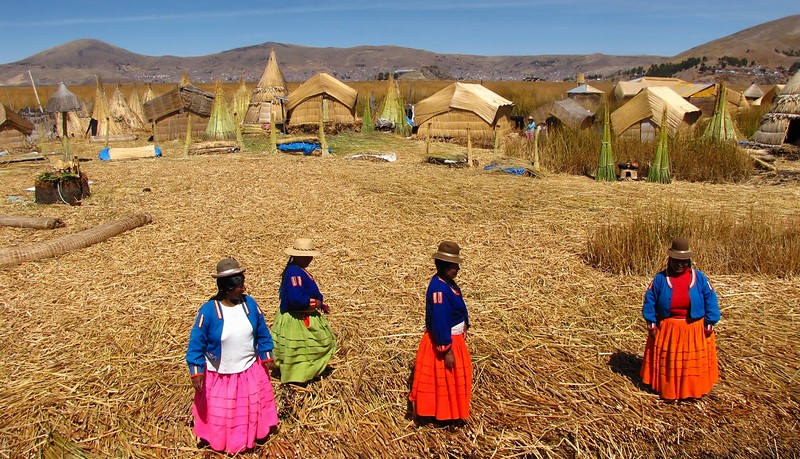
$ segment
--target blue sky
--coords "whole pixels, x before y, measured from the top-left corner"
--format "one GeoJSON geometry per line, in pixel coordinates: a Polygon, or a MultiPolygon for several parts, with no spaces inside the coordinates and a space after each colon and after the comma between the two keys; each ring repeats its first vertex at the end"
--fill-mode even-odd
{"type": "Polygon", "coordinates": [[[800,12],[800,2],[785,0],[632,1],[514,0],[409,0],[398,2],[382,2],[377,0],[207,1],[148,0],[128,1],[68,1],[41,0],[36,2],[5,2],[0,20],[0,63],[10,63],[75,39],[92,38],[144,55],[199,56],[267,42],[275,42],[320,47],[349,47],[361,45],[395,45],[444,53],[491,55],[588,54],[597,53],[624,55],[645,54],[672,56],[695,46],[758,24],[800,12]]]}

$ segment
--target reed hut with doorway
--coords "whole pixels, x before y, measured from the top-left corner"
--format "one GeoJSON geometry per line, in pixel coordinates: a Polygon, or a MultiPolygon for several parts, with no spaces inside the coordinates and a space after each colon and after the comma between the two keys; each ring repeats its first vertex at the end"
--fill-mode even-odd
{"type": "Polygon", "coordinates": [[[567,94],[567,98],[576,102],[586,109],[592,112],[595,112],[601,103],[605,93],[602,91],[588,84],[584,83],[566,92],[567,94]]]}
{"type": "Polygon", "coordinates": [[[785,144],[800,146],[800,72],[797,72],[786,84],[776,98],[771,110],[762,119],[762,123],[750,139],[754,142],[765,147],[779,147],[785,144]]]}
{"type": "Polygon", "coordinates": [[[356,121],[356,108],[358,93],[355,89],[345,84],[326,73],[319,73],[308,80],[288,95],[288,100],[286,105],[288,122],[289,127],[308,125],[318,126],[321,120],[325,123],[329,123],[335,126],[342,125],[354,125],[356,121]]]}
{"type": "Polygon", "coordinates": [[[277,62],[275,51],[271,50],[267,64],[257,85],[252,93],[244,119],[244,124],[261,126],[267,123],[283,124],[285,120],[285,103],[287,96],[287,91],[285,79],[277,62]]]}
{"type": "Polygon", "coordinates": [[[153,128],[154,140],[159,141],[182,139],[186,137],[188,124],[191,123],[191,138],[202,138],[205,134],[214,102],[214,95],[192,85],[185,76],[179,86],[162,95],[144,103],[143,107],[147,121],[153,128]]]}
{"type": "Polygon", "coordinates": [[[591,127],[595,119],[595,114],[583,106],[573,99],[564,99],[562,100],[549,102],[535,110],[531,115],[536,122],[543,123],[548,127],[548,130],[557,129],[563,126],[573,129],[579,130],[583,130],[591,127]]]}
{"type": "Polygon", "coordinates": [[[5,105],[0,104],[0,150],[13,150],[23,148],[28,145],[27,139],[34,131],[35,125],[18,114],[5,105]]]}
{"type": "Polygon", "coordinates": [[[482,85],[456,82],[448,86],[416,104],[414,110],[415,117],[414,122],[418,129],[417,135],[423,137],[428,136],[436,138],[455,139],[470,139],[485,143],[504,136],[514,131],[514,123],[511,119],[513,102],[500,96],[482,85]]]}
{"type": "Polygon", "coordinates": [[[657,128],[666,122],[669,135],[674,137],[679,130],[693,125],[701,116],[701,110],[684,99],[669,87],[648,87],[643,89],[632,99],[611,114],[612,127],[616,135],[625,137],[634,138],[644,141],[656,141],[657,128]]]}

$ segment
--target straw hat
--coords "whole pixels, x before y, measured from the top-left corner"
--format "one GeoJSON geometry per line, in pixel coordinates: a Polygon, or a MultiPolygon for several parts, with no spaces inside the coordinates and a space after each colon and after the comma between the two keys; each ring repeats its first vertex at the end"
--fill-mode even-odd
{"type": "Polygon", "coordinates": [[[681,260],[689,260],[694,256],[694,252],[690,248],[688,239],[682,237],[678,237],[673,239],[671,246],[668,250],[667,253],[670,258],[681,260]]]}
{"type": "Polygon", "coordinates": [[[220,278],[232,276],[238,274],[244,273],[247,270],[239,264],[235,259],[231,258],[226,258],[219,261],[216,266],[216,274],[210,275],[214,278],[220,278]]]}
{"type": "Polygon", "coordinates": [[[293,243],[292,247],[285,249],[285,254],[292,256],[309,257],[313,257],[320,256],[320,252],[316,250],[314,244],[312,240],[308,238],[296,238],[293,243]]]}
{"type": "Polygon", "coordinates": [[[439,245],[436,252],[433,254],[432,258],[458,264],[462,264],[463,260],[460,256],[460,249],[459,245],[455,242],[451,241],[442,241],[439,245]]]}

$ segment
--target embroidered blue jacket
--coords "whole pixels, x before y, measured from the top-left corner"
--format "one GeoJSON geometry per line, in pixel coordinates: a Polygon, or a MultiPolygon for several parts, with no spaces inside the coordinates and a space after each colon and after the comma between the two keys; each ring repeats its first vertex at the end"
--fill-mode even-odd
{"type": "MultiPolygon", "coordinates": [[[[191,331],[186,355],[186,359],[191,376],[205,374],[206,355],[211,360],[219,360],[221,356],[221,338],[224,321],[221,308],[226,307],[213,300],[209,300],[201,306],[198,312],[195,323],[191,331]]],[[[271,353],[273,349],[273,341],[263,315],[254,299],[244,294],[242,306],[253,328],[254,340],[254,348],[260,359],[265,360],[272,358],[271,353]]]]}
{"type": "Polygon", "coordinates": [[[310,299],[316,299],[322,302],[323,297],[315,281],[311,275],[301,267],[294,265],[288,265],[283,277],[280,294],[281,299],[280,304],[280,309],[281,313],[285,313],[289,311],[299,311],[308,310],[310,306],[309,303],[310,299]]]}
{"type": "MultiPolygon", "coordinates": [[[[703,272],[692,268],[692,278],[689,285],[690,307],[686,318],[697,320],[703,318],[706,324],[716,324],[721,318],[716,292],[703,272]]],[[[670,307],[672,296],[672,285],[664,270],[655,276],[645,294],[642,310],[643,317],[648,322],[648,326],[670,316],[670,307]]]]}
{"type": "Polygon", "coordinates": [[[426,314],[425,318],[426,328],[434,344],[439,352],[446,352],[452,343],[451,334],[451,328],[464,321],[469,326],[469,318],[465,302],[461,294],[460,288],[450,285],[437,275],[434,275],[429,284],[426,295],[426,314]]]}

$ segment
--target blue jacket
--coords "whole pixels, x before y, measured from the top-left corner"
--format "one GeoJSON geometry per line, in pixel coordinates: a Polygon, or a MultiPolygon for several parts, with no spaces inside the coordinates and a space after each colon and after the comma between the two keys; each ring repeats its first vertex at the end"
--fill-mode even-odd
{"type": "MultiPolygon", "coordinates": [[[[221,356],[221,338],[224,321],[221,308],[226,307],[213,300],[209,300],[200,307],[195,323],[191,331],[186,356],[186,361],[189,367],[190,375],[193,376],[205,373],[206,356],[211,361],[219,360],[221,356]]],[[[271,358],[271,352],[273,348],[273,341],[263,315],[254,299],[244,294],[243,298],[244,302],[242,306],[253,328],[254,338],[254,349],[262,361],[271,358]]]]}
{"type": "Polygon", "coordinates": [[[280,309],[281,313],[285,313],[289,311],[306,311],[310,309],[309,301],[313,298],[323,302],[323,297],[314,279],[302,268],[296,265],[288,265],[285,271],[280,289],[280,309]]]}
{"type": "MultiPolygon", "coordinates": [[[[687,317],[695,320],[703,318],[706,324],[716,324],[721,318],[716,292],[703,272],[692,268],[692,278],[689,285],[690,306],[687,317]]],[[[664,270],[655,276],[645,294],[642,310],[643,316],[649,325],[654,323],[658,324],[661,320],[670,317],[670,307],[672,296],[672,285],[664,270]]]]}
{"type": "Polygon", "coordinates": [[[440,352],[446,352],[452,344],[451,328],[464,321],[469,326],[469,319],[466,305],[459,288],[449,284],[437,275],[434,275],[429,284],[426,295],[426,314],[425,318],[426,328],[434,344],[440,352]]]}

